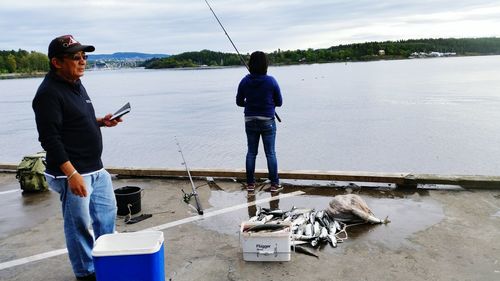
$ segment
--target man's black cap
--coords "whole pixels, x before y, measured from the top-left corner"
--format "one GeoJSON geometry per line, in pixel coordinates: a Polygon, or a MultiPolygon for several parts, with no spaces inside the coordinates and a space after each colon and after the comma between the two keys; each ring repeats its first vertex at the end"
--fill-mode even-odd
{"type": "Polygon", "coordinates": [[[63,35],[52,40],[49,46],[48,51],[48,55],[49,59],[58,56],[65,54],[71,54],[76,53],[80,51],[89,52],[93,52],[95,49],[95,47],[91,45],[83,45],[74,39],[72,35],[63,35]]]}

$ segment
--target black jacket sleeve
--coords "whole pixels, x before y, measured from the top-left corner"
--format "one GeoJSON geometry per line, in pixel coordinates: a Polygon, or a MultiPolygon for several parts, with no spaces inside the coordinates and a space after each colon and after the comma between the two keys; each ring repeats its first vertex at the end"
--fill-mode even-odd
{"type": "Polygon", "coordinates": [[[52,162],[58,166],[69,160],[69,158],[66,152],[62,141],[63,111],[63,100],[54,92],[41,90],[36,96],[33,101],[32,106],[35,114],[35,118],[40,141],[43,148],[51,157],[52,162]]]}

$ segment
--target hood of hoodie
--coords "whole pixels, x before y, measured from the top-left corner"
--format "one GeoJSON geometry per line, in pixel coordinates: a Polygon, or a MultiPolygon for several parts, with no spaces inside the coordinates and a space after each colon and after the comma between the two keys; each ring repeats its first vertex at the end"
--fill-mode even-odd
{"type": "Polygon", "coordinates": [[[265,83],[266,79],[267,79],[267,75],[261,75],[251,74],[247,74],[247,78],[249,79],[249,84],[253,86],[257,87],[264,83],[265,83]]]}

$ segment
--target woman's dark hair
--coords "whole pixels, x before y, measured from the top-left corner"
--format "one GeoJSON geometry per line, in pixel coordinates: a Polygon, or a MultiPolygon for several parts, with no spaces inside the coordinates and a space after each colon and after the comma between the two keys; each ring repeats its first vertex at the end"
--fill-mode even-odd
{"type": "Polygon", "coordinates": [[[260,51],[256,51],[251,54],[249,62],[249,70],[251,74],[263,75],[267,74],[267,70],[269,63],[269,61],[265,53],[260,51]]]}

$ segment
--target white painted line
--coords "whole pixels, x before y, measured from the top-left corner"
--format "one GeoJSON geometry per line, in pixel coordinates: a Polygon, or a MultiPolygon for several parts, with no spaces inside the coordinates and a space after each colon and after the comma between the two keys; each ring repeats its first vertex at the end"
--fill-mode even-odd
{"type": "Polygon", "coordinates": [[[0,270],[6,269],[12,267],[40,260],[49,258],[67,253],[67,249],[65,248],[48,252],[31,256],[29,257],[19,259],[6,262],[0,264],[0,270]]]}
{"type": "MultiPolygon", "coordinates": [[[[296,191],[296,192],[281,194],[278,196],[273,196],[266,198],[247,203],[237,205],[210,212],[203,215],[199,215],[195,216],[160,225],[143,230],[141,231],[152,230],[162,230],[177,226],[183,224],[207,218],[226,213],[258,204],[284,198],[296,196],[306,193],[302,191],[296,191]]],[[[36,261],[53,257],[67,253],[67,249],[65,248],[39,254],[28,257],[10,261],[2,263],[0,263],[0,270],[10,268],[16,266],[25,264],[36,261]]]]}
{"type": "Polygon", "coordinates": [[[157,226],[142,230],[142,231],[155,230],[162,230],[166,229],[183,224],[203,219],[222,214],[226,213],[258,204],[284,198],[296,196],[306,193],[302,191],[296,191],[296,192],[281,194],[278,196],[274,196],[262,199],[247,203],[237,205],[218,210],[202,215],[198,215],[193,217],[190,217],[176,221],[157,226]]]}
{"type": "Polygon", "coordinates": [[[15,189],[13,190],[9,190],[0,192],[0,195],[4,195],[5,194],[17,192],[22,191],[19,189],[15,189]]]}

